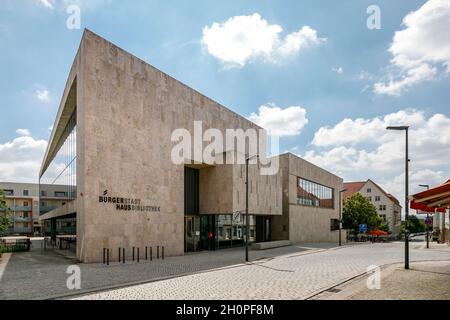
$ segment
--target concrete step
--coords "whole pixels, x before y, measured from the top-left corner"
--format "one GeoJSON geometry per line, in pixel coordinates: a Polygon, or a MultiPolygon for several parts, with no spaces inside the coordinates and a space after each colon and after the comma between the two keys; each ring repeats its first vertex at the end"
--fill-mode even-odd
{"type": "Polygon", "coordinates": [[[263,250],[268,249],[281,247],[288,246],[292,245],[292,242],[288,240],[283,240],[279,241],[263,242],[258,243],[254,243],[251,245],[251,249],[254,250],[263,250]]]}

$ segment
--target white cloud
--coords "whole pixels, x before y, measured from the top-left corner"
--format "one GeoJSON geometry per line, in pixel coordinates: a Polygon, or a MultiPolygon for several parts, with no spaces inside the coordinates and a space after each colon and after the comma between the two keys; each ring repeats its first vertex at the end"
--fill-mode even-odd
{"type": "Polygon", "coordinates": [[[49,9],[54,9],[54,1],[52,0],[36,0],[34,1],[41,5],[49,9]]]}
{"type": "Polygon", "coordinates": [[[31,136],[31,134],[29,130],[27,129],[17,129],[16,132],[19,136],[31,136]]]}
{"type": "Polygon", "coordinates": [[[344,71],[343,67],[339,67],[335,68],[332,68],[332,71],[338,74],[343,74],[344,72],[344,71]]]}
{"type": "Polygon", "coordinates": [[[403,207],[404,199],[405,132],[387,131],[386,127],[390,125],[410,125],[409,135],[410,179],[410,195],[420,191],[419,184],[439,185],[450,177],[450,172],[447,168],[450,163],[450,118],[442,114],[435,114],[427,117],[423,111],[411,109],[406,109],[380,117],[368,119],[346,119],[331,127],[320,128],[316,133],[310,148],[301,156],[307,160],[332,172],[342,177],[347,181],[364,180],[371,178],[387,191],[397,197],[403,207]]]}
{"type": "Polygon", "coordinates": [[[404,29],[396,32],[389,50],[393,57],[391,61],[391,68],[398,73],[395,75],[392,71],[388,76],[388,81],[375,83],[374,87],[374,91],[380,94],[395,95],[400,95],[404,90],[421,82],[433,79],[442,69],[445,73],[450,71],[450,27],[450,1],[446,0],[429,0],[421,7],[416,11],[409,13],[403,20],[404,29]]]}
{"type": "Polygon", "coordinates": [[[410,109],[402,110],[395,113],[389,114],[383,117],[377,117],[370,119],[359,118],[355,119],[344,119],[333,127],[322,127],[315,133],[312,144],[316,146],[325,147],[331,146],[354,145],[360,143],[379,143],[384,141],[383,137],[386,137],[388,134],[385,130],[387,126],[406,124],[413,126],[419,125],[425,121],[425,117],[423,112],[410,109]]]}
{"type": "Polygon", "coordinates": [[[312,143],[312,147],[319,147],[319,150],[310,150],[306,152],[305,158],[310,161],[342,174],[355,172],[359,170],[369,172],[394,172],[400,170],[403,165],[405,142],[405,137],[404,133],[389,131],[385,128],[390,125],[410,125],[409,143],[410,147],[410,156],[413,166],[418,170],[449,164],[448,154],[450,154],[450,118],[439,113],[427,118],[423,112],[411,109],[407,109],[381,117],[370,119],[345,119],[331,128],[327,127],[321,128],[316,132],[312,143]]]}
{"type": "Polygon", "coordinates": [[[286,136],[292,136],[299,135],[304,126],[308,123],[308,119],[306,117],[306,110],[299,106],[293,106],[283,109],[280,108],[273,104],[260,106],[258,113],[252,113],[248,118],[249,120],[254,122],[263,128],[267,130],[269,134],[281,137],[286,136]]]}
{"type": "Polygon", "coordinates": [[[319,44],[327,39],[317,37],[317,31],[308,26],[303,26],[299,31],[288,34],[282,39],[279,34],[283,31],[282,27],[276,24],[270,24],[257,13],[246,16],[236,16],[229,18],[226,22],[220,23],[215,22],[210,26],[204,26],[203,31],[202,42],[208,52],[222,63],[226,67],[243,67],[246,63],[259,58],[273,63],[277,62],[281,59],[291,56],[310,46],[319,44]]]}
{"type": "Polygon", "coordinates": [[[35,92],[37,99],[42,102],[48,102],[50,99],[49,91],[45,89],[37,89],[35,92]]]}
{"type": "Polygon", "coordinates": [[[43,156],[47,146],[47,142],[44,140],[37,140],[30,136],[21,136],[2,144],[0,142],[0,181],[21,182],[37,182],[38,174],[43,156]]]}

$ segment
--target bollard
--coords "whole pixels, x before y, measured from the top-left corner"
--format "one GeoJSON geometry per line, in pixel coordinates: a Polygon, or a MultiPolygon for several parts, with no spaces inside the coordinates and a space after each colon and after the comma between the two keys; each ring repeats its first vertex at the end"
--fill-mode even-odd
{"type": "Polygon", "coordinates": [[[157,246],[157,259],[159,259],[159,246],[157,246]]]}
{"type": "Polygon", "coordinates": [[[109,265],[109,256],[110,250],[108,247],[107,252],[107,265],[109,265]]]}
{"type": "Polygon", "coordinates": [[[107,249],[103,248],[103,264],[105,264],[106,260],[106,250],[107,249]]]}
{"type": "Polygon", "coordinates": [[[137,251],[137,261],[139,264],[140,260],[140,249],[138,246],[137,251]]]}
{"type": "Polygon", "coordinates": [[[162,260],[164,260],[164,246],[162,246],[162,260]]]}
{"type": "Polygon", "coordinates": [[[125,264],[125,248],[122,248],[122,251],[123,255],[122,253],[123,259],[123,264],[125,264]]]}
{"type": "Polygon", "coordinates": [[[152,261],[152,247],[150,247],[150,261],[152,261]]]}
{"type": "Polygon", "coordinates": [[[135,247],[132,247],[132,260],[134,263],[135,259],[135,247]]]}
{"type": "Polygon", "coordinates": [[[145,260],[148,260],[148,253],[147,250],[148,252],[148,247],[145,247],[145,260]]]}
{"type": "Polygon", "coordinates": [[[119,246],[118,251],[118,261],[120,264],[121,260],[121,249],[119,246]]]}

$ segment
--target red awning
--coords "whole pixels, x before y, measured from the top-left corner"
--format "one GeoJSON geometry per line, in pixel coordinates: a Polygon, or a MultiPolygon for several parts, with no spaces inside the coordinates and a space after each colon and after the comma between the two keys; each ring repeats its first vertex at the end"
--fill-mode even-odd
{"type": "Polygon", "coordinates": [[[450,179],[447,182],[434,188],[419,193],[412,196],[412,200],[410,206],[413,210],[414,209],[420,210],[426,212],[445,212],[446,208],[450,206],[450,179]]]}
{"type": "Polygon", "coordinates": [[[423,212],[435,213],[436,212],[446,212],[445,208],[432,208],[422,203],[417,203],[413,200],[410,204],[410,208],[413,209],[419,210],[423,212]]]}

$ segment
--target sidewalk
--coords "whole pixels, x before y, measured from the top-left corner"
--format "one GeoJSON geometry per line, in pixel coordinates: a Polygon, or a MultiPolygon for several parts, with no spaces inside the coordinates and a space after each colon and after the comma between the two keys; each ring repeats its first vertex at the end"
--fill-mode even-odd
{"type": "Polygon", "coordinates": [[[349,282],[333,288],[323,293],[314,299],[321,300],[450,300],[450,261],[430,261],[428,262],[415,262],[410,264],[410,270],[405,270],[403,264],[396,264],[384,267],[381,272],[381,288],[371,290],[367,288],[368,275],[361,276],[349,282]]]}
{"type": "MultiPolygon", "coordinates": [[[[129,261],[124,264],[112,261],[109,266],[98,264],[88,264],[78,263],[74,257],[59,250],[51,249],[44,250],[37,246],[29,252],[25,252],[9,254],[4,254],[0,262],[0,299],[43,299],[75,293],[67,289],[66,282],[68,276],[66,272],[69,265],[77,265],[81,268],[82,276],[82,292],[89,292],[93,290],[153,281],[210,271],[220,268],[231,268],[243,265],[245,256],[243,247],[215,251],[186,254],[184,256],[168,257],[164,260],[155,258],[150,262],[141,257],[140,263],[129,261]]],[[[313,251],[294,246],[257,251],[249,250],[250,262],[259,263],[285,255],[295,255],[313,251]]]]}

